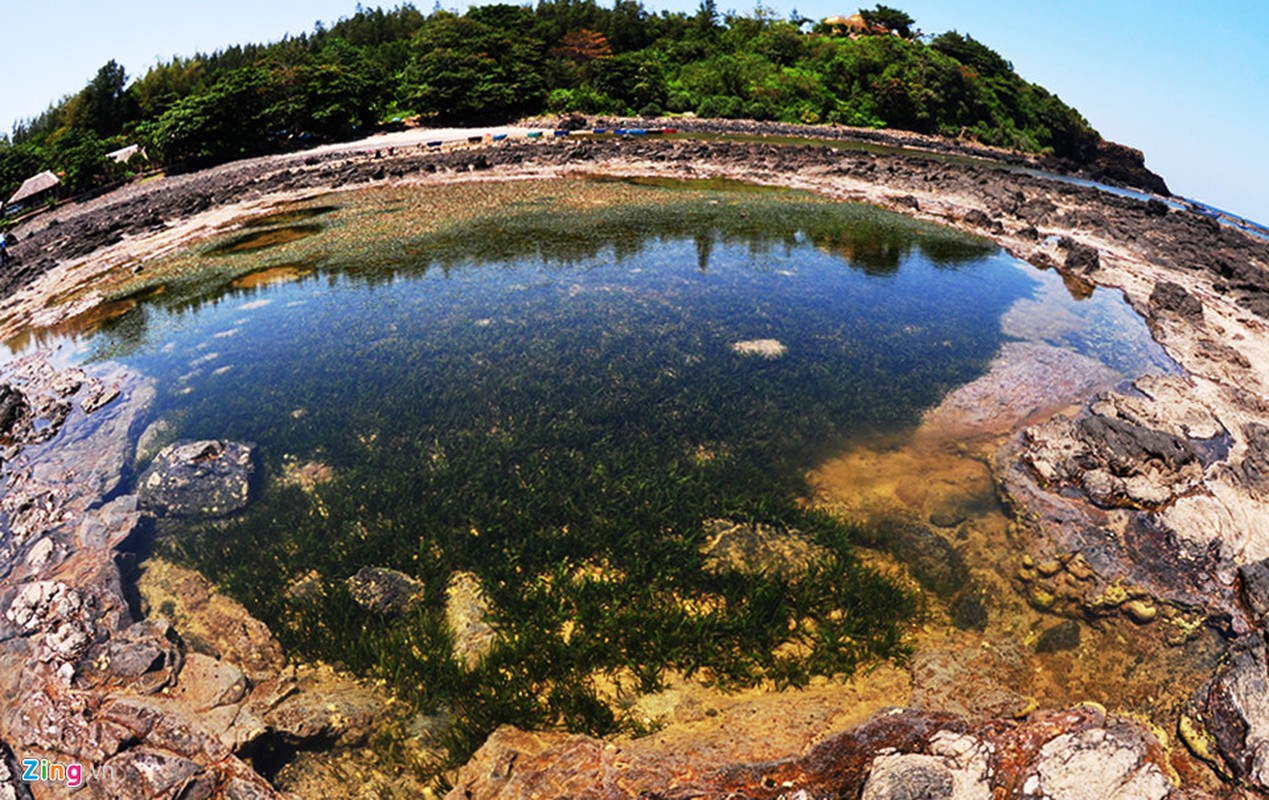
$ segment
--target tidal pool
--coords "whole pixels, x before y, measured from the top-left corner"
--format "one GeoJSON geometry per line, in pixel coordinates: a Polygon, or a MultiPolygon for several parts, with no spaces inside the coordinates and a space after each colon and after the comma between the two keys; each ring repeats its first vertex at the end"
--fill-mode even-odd
{"type": "Polygon", "coordinates": [[[150,442],[219,437],[258,444],[262,478],[248,510],[225,521],[159,524],[156,552],[202,571],[267,623],[291,652],[381,678],[422,711],[447,716],[451,756],[461,759],[497,724],[558,725],[599,734],[641,726],[622,710],[673,670],[728,686],[801,684],[813,675],[848,675],[859,665],[908,655],[911,626],[927,606],[918,583],[860,562],[854,547],[885,539],[887,521],[846,521],[807,505],[807,471],[853,446],[910,431],[948,392],[981,376],[1004,343],[1024,334],[1098,359],[1126,377],[1169,366],[1139,319],[1112,293],[1075,301],[1056,279],[1006,257],[991,244],[885,212],[795,193],[739,191],[727,186],[559,181],[418,191],[388,190],[321,197],[238,227],[115,287],[112,310],[67,345],[77,359],[119,361],[158,380],[150,442]],[[811,559],[794,570],[711,563],[702,548],[721,525],[757,528],[807,544],[811,559]],[[474,577],[487,599],[492,648],[458,658],[445,606],[457,576],[474,577]],[[345,580],[364,567],[392,568],[423,582],[422,599],[403,613],[370,613],[356,603],[345,580]]]}

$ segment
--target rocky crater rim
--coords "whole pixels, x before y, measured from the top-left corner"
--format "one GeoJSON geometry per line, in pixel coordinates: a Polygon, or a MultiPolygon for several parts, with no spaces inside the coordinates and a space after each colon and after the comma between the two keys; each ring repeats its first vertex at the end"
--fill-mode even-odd
{"type": "MultiPolygon", "coordinates": [[[[1021,259],[1062,272],[1070,284],[1121,290],[1185,375],[1149,378],[1088,398],[1076,414],[1028,421],[994,455],[993,478],[1015,515],[1039,598],[1063,596],[1082,615],[1118,612],[1149,625],[1153,602],[1188,611],[1242,643],[1231,662],[1198,691],[1180,738],[1228,780],[1266,789],[1260,754],[1269,736],[1269,690],[1263,643],[1269,551],[1269,297],[1269,245],[1197,215],[1039,178],[913,156],[722,142],[610,141],[496,147],[436,153],[360,154],[247,162],[109,196],[19,230],[22,286],[2,303],[9,335],[25,321],[54,324],[95,305],[92,283],[121,269],[132,271],[240,216],[321,191],[370,185],[429,186],[469,180],[518,180],[593,174],[736,179],[805,190],[836,199],[865,202],[990,238],[1021,259]],[[57,301],[71,293],[80,297],[70,310],[57,301]]],[[[119,566],[143,517],[136,498],[116,495],[130,441],[154,391],[143,378],[115,370],[58,372],[35,356],[8,365],[8,382],[22,394],[0,404],[9,427],[3,505],[10,518],[0,596],[0,656],[15,679],[0,703],[0,737],[14,751],[117,765],[120,783],[93,790],[129,796],[275,796],[275,790],[239,756],[261,734],[339,740],[341,731],[307,721],[288,734],[276,679],[189,649],[170,624],[136,616],[119,566]],[[56,450],[40,444],[60,428],[56,450]]],[[[1003,746],[1000,732],[980,736],[962,720],[909,711],[880,716],[844,735],[864,745],[819,746],[804,756],[821,766],[850,749],[855,767],[817,772],[805,763],[731,764],[706,775],[682,757],[655,761],[652,773],[692,769],[704,797],[747,788],[762,796],[829,789],[881,797],[907,772],[938,787],[984,786],[1060,798],[1095,760],[1119,765],[1112,779],[1141,797],[1187,796],[1189,776],[1161,753],[1159,739],[1123,721],[1075,711],[1034,713],[1015,731],[1031,744],[1015,771],[983,769],[980,754],[1003,746]]],[[[596,773],[561,773],[558,757],[539,772],[496,764],[554,750],[558,742],[506,745],[509,735],[493,740],[459,779],[464,796],[516,796],[515,780],[562,797],[596,773]]]]}

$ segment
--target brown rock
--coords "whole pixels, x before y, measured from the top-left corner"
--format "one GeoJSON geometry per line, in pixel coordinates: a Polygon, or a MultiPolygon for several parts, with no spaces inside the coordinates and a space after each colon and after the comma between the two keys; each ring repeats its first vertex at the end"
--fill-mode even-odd
{"type": "Polygon", "coordinates": [[[286,663],[280,646],[264,624],[257,620],[238,602],[220,593],[200,573],[153,558],[145,563],[137,584],[147,614],[168,620],[181,635],[190,649],[227,662],[237,667],[251,680],[262,680],[275,675],[286,663]]]}

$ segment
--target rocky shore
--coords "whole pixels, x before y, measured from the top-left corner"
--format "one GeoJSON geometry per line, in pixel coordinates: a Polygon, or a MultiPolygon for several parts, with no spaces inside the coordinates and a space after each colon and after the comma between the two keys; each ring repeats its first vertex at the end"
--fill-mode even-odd
{"type": "MultiPolygon", "coordinates": [[[[1120,384],[1070,382],[1079,392],[1051,408],[1032,403],[1006,426],[1004,443],[991,454],[990,481],[1013,515],[1012,542],[1022,553],[1014,587],[1034,607],[1084,620],[1121,618],[1131,625],[1166,626],[1180,641],[1200,629],[1218,631],[1227,651],[1220,667],[1194,690],[1174,729],[1156,730],[1089,705],[1054,709],[920,707],[878,710],[866,720],[783,699],[781,712],[753,712],[785,727],[745,733],[740,709],[725,710],[726,729],[706,714],[642,739],[607,742],[562,734],[500,730],[456,777],[453,797],[1158,798],[1241,797],[1269,790],[1269,680],[1264,637],[1269,598],[1269,244],[1191,213],[980,163],[925,155],[720,141],[665,141],[640,138],[262,159],[136,186],[29,222],[18,231],[20,268],[3,288],[3,329],[10,335],[30,321],[52,326],[104,300],[84,287],[113,270],[145,270],[151,258],[236,216],[306,192],[372,185],[533,178],[575,174],[739,178],[873,204],[983,235],[1036,266],[1059,270],[1071,286],[1120,289],[1183,372],[1120,384]],[[57,303],[72,288],[81,295],[72,308],[57,303]]],[[[192,504],[120,494],[153,387],[118,368],[59,371],[37,356],[7,367],[0,401],[5,521],[0,548],[0,735],[11,775],[22,772],[14,759],[38,758],[111,767],[85,786],[91,797],[273,797],[279,794],[266,777],[279,753],[322,752],[331,764],[385,726],[404,724],[377,688],[337,674],[312,675],[289,665],[263,626],[195,575],[135,574],[150,514],[192,504]]],[[[186,448],[205,464],[228,452],[245,470],[250,455],[223,444],[186,448]]],[[[58,789],[0,777],[0,792],[51,797],[58,789]]],[[[957,401],[973,410],[995,395],[972,392],[957,401]]]]}

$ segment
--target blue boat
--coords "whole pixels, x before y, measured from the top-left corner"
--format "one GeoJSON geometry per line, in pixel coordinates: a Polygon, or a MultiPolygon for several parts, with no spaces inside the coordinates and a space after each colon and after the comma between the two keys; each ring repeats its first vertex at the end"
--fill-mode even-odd
{"type": "Polygon", "coordinates": [[[624,135],[628,132],[627,129],[621,128],[614,128],[613,133],[616,135],[624,135]]]}
{"type": "Polygon", "coordinates": [[[507,133],[499,133],[492,136],[493,141],[501,141],[506,139],[508,135],[507,133]]]}
{"type": "Polygon", "coordinates": [[[564,137],[569,135],[569,130],[554,130],[554,136],[558,138],[560,137],[564,137]]]}
{"type": "Polygon", "coordinates": [[[594,128],[592,131],[593,134],[601,135],[607,133],[607,129],[603,128],[594,128]]]}

